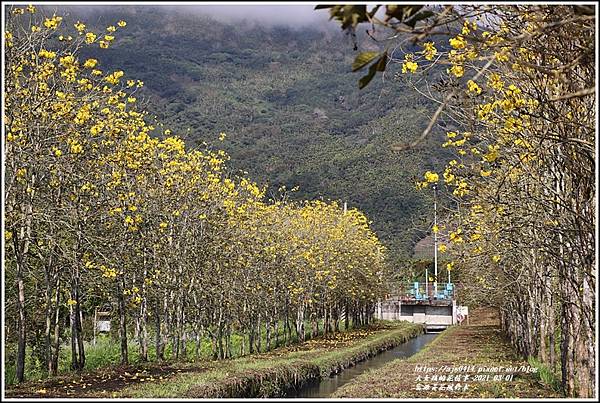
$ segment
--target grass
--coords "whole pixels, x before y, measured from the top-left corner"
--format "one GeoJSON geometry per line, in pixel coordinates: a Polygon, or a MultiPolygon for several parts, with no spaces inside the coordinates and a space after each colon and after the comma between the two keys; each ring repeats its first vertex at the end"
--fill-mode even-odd
{"type": "Polygon", "coordinates": [[[300,387],[309,380],[329,375],[403,342],[421,333],[423,327],[406,323],[400,323],[374,332],[365,330],[339,334],[329,339],[315,339],[291,349],[233,360],[217,362],[200,372],[190,372],[165,381],[148,384],[136,384],[121,391],[115,397],[135,397],[154,398],[177,397],[181,396],[198,398],[219,397],[283,397],[288,389],[300,387]]]}
{"type": "MultiPolygon", "coordinates": [[[[92,370],[118,364],[120,361],[120,347],[119,343],[107,336],[102,335],[97,338],[96,344],[89,342],[84,343],[86,361],[84,370],[92,370]]],[[[26,380],[36,381],[44,379],[48,377],[47,371],[43,370],[43,365],[35,356],[31,348],[27,346],[26,353],[26,360],[25,365],[26,371],[25,376],[26,380]]],[[[6,385],[14,385],[16,381],[16,373],[14,356],[17,354],[12,350],[16,350],[14,346],[6,345],[5,364],[6,385]]],[[[59,365],[58,374],[66,374],[73,371],[70,367],[71,361],[71,352],[69,344],[62,344],[59,356],[59,365]]],[[[135,343],[130,341],[128,344],[129,358],[132,363],[140,363],[139,346],[135,343]]],[[[152,346],[149,350],[149,360],[156,360],[155,348],[152,346]]],[[[170,354],[170,345],[168,348],[170,354]]]]}
{"type": "MultiPolygon", "coordinates": [[[[89,371],[119,365],[120,361],[120,345],[115,335],[101,334],[97,336],[96,345],[89,341],[84,342],[85,355],[86,359],[84,371],[89,371]]],[[[212,359],[211,341],[205,336],[201,341],[198,357],[196,354],[196,341],[188,340],[186,349],[187,355],[178,359],[182,362],[194,362],[212,359]]],[[[37,381],[45,379],[49,376],[43,365],[35,355],[29,345],[26,350],[25,379],[29,381],[37,381]]],[[[16,349],[16,343],[6,343],[5,348],[5,382],[7,386],[14,385],[16,381],[16,369],[15,365],[16,349]]],[[[68,342],[61,345],[58,374],[63,375],[71,373],[71,354],[70,345],[68,342]]],[[[136,340],[130,335],[128,345],[129,362],[134,365],[141,364],[139,345],[136,340]]],[[[232,334],[231,339],[233,357],[240,357],[242,336],[238,334],[232,334]]],[[[154,342],[154,335],[151,327],[149,330],[148,361],[156,361],[156,350],[154,342]]],[[[175,360],[172,349],[172,345],[169,341],[165,346],[164,355],[166,360],[171,361],[175,360]]],[[[266,347],[266,330],[262,328],[261,337],[261,348],[264,353],[266,347]]],[[[284,326],[283,321],[278,325],[279,343],[283,343],[284,326]]],[[[297,343],[297,336],[292,331],[292,337],[289,343],[297,343]]],[[[323,331],[323,322],[322,319],[319,323],[319,336],[323,331]]],[[[272,331],[271,344],[275,343],[275,336],[272,331]]],[[[310,324],[307,320],[304,327],[310,330],[310,324]]],[[[310,332],[307,331],[307,338],[310,338],[310,332]]],[[[345,331],[342,324],[341,332],[345,331]]],[[[350,321],[350,330],[353,325],[350,321]]],[[[248,350],[246,345],[246,355],[248,350]]]]}
{"type": "MultiPolygon", "coordinates": [[[[443,332],[418,353],[404,360],[395,360],[378,369],[365,372],[337,390],[332,396],[336,398],[492,398],[501,397],[505,398],[562,397],[559,393],[547,382],[539,382],[537,375],[516,371],[512,380],[494,380],[492,376],[501,373],[496,371],[482,372],[491,375],[491,379],[476,380],[477,369],[481,367],[517,367],[529,365],[519,357],[501,333],[497,321],[489,319],[484,321],[472,320],[471,325],[452,327],[443,332]],[[460,372],[461,375],[470,374],[467,390],[450,391],[446,390],[417,390],[416,383],[433,385],[435,383],[446,385],[457,382],[423,380],[424,375],[415,370],[417,365],[438,368],[444,365],[457,368],[463,365],[474,365],[475,372],[460,372]]],[[[476,312],[472,312],[472,319],[476,318],[476,312]]],[[[444,373],[437,371],[438,376],[444,373]]]]}
{"type": "Polygon", "coordinates": [[[75,374],[64,375],[41,382],[30,382],[7,389],[7,397],[141,397],[145,398],[168,397],[270,397],[285,396],[288,389],[301,387],[305,382],[329,375],[422,333],[422,327],[405,322],[395,323],[384,321],[376,321],[373,326],[331,334],[301,343],[276,349],[270,352],[226,360],[214,361],[207,360],[191,362],[149,363],[143,365],[126,367],[118,366],[75,374]]]}
{"type": "Polygon", "coordinates": [[[534,357],[529,357],[528,362],[531,366],[537,369],[536,373],[537,377],[541,383],[550,387],[556,391],[560,391],[561,387],[560,381],[558,377],[552,370],[550,367],[542,363],[534,357]]]}

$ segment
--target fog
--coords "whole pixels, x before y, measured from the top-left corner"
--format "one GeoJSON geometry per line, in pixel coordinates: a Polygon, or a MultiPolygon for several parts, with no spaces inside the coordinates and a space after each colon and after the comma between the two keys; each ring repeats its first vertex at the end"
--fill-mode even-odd
{"type": "Polygon", "coordinates": [[[145,7],[178,13],[204,15],[225,23],[245,21],[266,26],[276,26],[281,25],[299,27],[311,26],[317,28],[336,26],[338,25],[329,21],[329,10],[314,10],[315,5],[305,4],[256,4],[252,5],[242,4],[201,4],[190,2],[180,4],[172,3],[158,4],[154,3],[144,4],[122,4],[106,5],[98,4],[84,5],[80,4],[70,5],[66,3],[57,7],[71,10],[78,13],[93,14],[101,10],[134,7],[139,9],[145,7]]]}
{"type": "Polygon", "coordinates": [[[293,25],[297,26],[326,24],[329,19],[329,14],[328,10],[314,10],[314,5],[274,5],[269,4],[265,5],[205,5],[181,6],[181,8],[187,8],[195,10],[197,13],[209,15],[220,21],[227,22],[244,20],[244,19],[266,25],[293,25]]]}

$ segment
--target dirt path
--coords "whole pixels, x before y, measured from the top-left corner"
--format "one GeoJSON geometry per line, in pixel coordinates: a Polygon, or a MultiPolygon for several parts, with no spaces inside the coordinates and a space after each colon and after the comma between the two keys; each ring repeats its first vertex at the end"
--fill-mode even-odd
{"type": "Polygon", "coordinates": [[[427,347],[419,353],[406,360],[397,360],[377,370],[368,372],[358,377],[338,390],[332,397],[375,398],[445,398],[536,397],[562,397],[548,385],[542,385],[534,374],[527,372],[533,370],[526,361],[519,358],[500,332],[499,324],[494,311],[486,310],[479,310],[471,313],[470,324],[451,328],[439,336],[427,347]]]}
{"type": "Polygon", "coordinates": [[[156,363],[141,367],[127,366],[121,366],[102,369],[94,371],[84,372],[78,375],[66,375],[43,381],[29,382],[6,390],[5,396],[9,398],[36,397],[40,398],[47,397],[75,397],[79,398],[88,397],[113,397],[113,393],[133,384],[166,380],[177,375],[188,372],[202,372],[208,369],[208,366],[181,366],[156,363]]]}

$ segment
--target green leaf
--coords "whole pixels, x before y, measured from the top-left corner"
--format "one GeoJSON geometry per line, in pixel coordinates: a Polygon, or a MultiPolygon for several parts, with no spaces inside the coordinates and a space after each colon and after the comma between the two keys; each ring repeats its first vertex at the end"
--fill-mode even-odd
{"type": "Polygon", "coordinates": [[[377,71],[384,72],[387,66],[387,51],[385,51],[382,55],[382,56],[377,63],[377,71]]]}
{"type": "Polygon", "coordinates": [[[385,51],[379,59],[369,67],[369,72],[359,80],[359,89],[366,87],[374,77],[377,71],[383,72],[386,68],[387,64],[387,51],[385,51]]]}
{"type": "Polygon", "coordinates": [[[352,65],[352,71],[354,72],[361,69],[369,63],[378,56],[381,54],[378,52],[363,52],[359,54],[358,54],[355,59],[352,65]]]}
{"type": "Polygon", "coordinates": [[[374,76],[376,72],[376,70],[372,67],[376,65],[374,64],[369,68],[369,72],[359,80],[359,89],[363,89],[366,85],[368,85],[374,76]]]}
{"type": "Polygon", "coordinates": [[[421,5],[401,5],[403,6],[395,5],[388,5],[386,8],[386,15],[390,18],[395,18],[401,22],[405,19],[409,17],[424,7],[421,5]]]}
{"type": "Polygon", "coordinates": [[[404,21],[404,24],[414,29],[415,26],[418,21],[423,20],[430,17],[434,15],[435,14],[431,11],[428,10],[424,11],[414,15],[413,17],[406,21],[404,21]]]}

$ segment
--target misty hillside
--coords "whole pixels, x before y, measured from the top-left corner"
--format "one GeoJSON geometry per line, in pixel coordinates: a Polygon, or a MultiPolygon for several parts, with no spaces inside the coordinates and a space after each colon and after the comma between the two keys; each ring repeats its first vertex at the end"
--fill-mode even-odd
{"type": "MultiPolygon", "coordinates": [[[[99,59],[103,69],[123,69],[127,76],[145,81],[144,97],[148,103],[147,108],[190,145],[206,142],[225,149],[231,156],[231,167],[246,171],[257,181],[268,184],[273,191],[283,185],[289,189],[299,185],[299,191],[291,196],[300,199],[339,199],[359,208],[369,216],[381,239],[396,252],[411,255],[414,244],[425,235],[429,223],[421,218],[430,211],[430,194],[416,193],[413,179],[428,169],[440,169],[446,158],[439,146],[441,139],[432,139],[414,151],[399,153],[390,150],[390,145],[417,136],[426,125],[434,106],[389,75],[384,86],[379,75],[365,90],[358,90],[357,82],[362,73],[352,73],[349,68],[356,54],[350,39],[333,23],[315,28],[287,26],[264,26],[248,23],[222,23],[203,15],[156,8],[116,7],[110,12],[95,12],[82,15],[79,9],[70,11],[72,19],[80,18],[100,30],[120,19],[127,20],[127,27],[120,31],[114,46],[90,55],[99,59]],[[221,144],[218,139],[220,131],[228,136],[221,144]]],[[[368,39],[358,36],[360,50],[374,46],[368,39]]]]}

